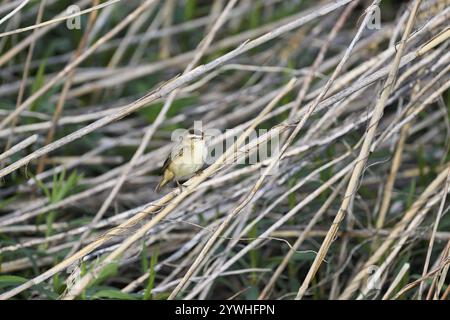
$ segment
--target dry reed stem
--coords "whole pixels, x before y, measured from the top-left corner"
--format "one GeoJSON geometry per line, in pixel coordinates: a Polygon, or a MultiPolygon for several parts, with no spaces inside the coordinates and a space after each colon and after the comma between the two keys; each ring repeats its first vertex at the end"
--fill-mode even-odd
{"type": "MultiPolygon", "coordinates": [[[[198,67],[188,73],[170,81],[131,104],[123,107],[118,110],[116,114],[104,117],[89,125],[50,144],[35,151],[31,154],[12,164],[0,171],[0,178],[1,178],[23,166],[35,159],[64,145],[82,137],[114,121],[122,118],[146,105],[151,102],[163,97],[172,91],[208,72],[237,56],[304,24],[316,18],[329,13],[351,1],[352,0],[341,0],[335,3],[318,8],[314,8],[312,12],[287,24],[280,27],[253,40],[245,42],[235,49],[207,64],[198,67]]],[[[58,76],[53,79],[31,97],[25,101],[19,109],[4,119],[0,126],[0,128],[10,121],[11,117],[26,108],[41,92],[44,92],[60,79],[62,78],[75,66],[105,41],[105,36],[97,41],[97,46],[93,45],[78,59],[65,68],[58,76]]],[[[118,31],[121,27],[129,22],[153,1],[147,1],[137,9],[112,30],[108,34],[112,37],[112,31],[118,31]]]]}
{"type": "MultiPolygon", "coordinates": [[[[204,299],[221,293],[221,276],[234,291],[224,297],[239,299],[254,295],[255,288],[265,288],[261,297],[291,298],[292,272],[307,273],[309,264],[302,255],[316,251],[329,232],[330,217],[326,208],[335,206],[338,191],[349,177],[357,159],[356,153],[365,136],[355,143],[374,114],[370,106],[385,81],[410,12],[406,9],[391,20],[383,20],[383,29],[367,30],[353,49],[342,72],[328,88],[327,77],[339,64],[360,25],[347,24],[331,42],[329,29],[336,28],[337,9],[331,15],[258,48],[247,51],[166,92],[160,113],[149,110],[160,106],[159,102],[132,116],[97,128],[87,140],[60,149],[57,156],[44,161],[56,165],[36,176],[48,190],[58,191],[60,181],[51,180],[69,170],[83,173],[76,190],[56,201],[37,191],[35,181],[15,174],[5,179],[6,187],[0,190],[2,213],[0,231],[14,241],[0,247],[2,272],[24,273],[33,266],[22,253],[26,247],[33,256],[35,266],[48,271],[44,277],[63,271],[71,261],[76,267],[66,282],[69,293],[82,260],[87,265],[89,277],[94,279],[105,265],[96,263],[115,254],[120,274],[107,279],[115,288],[118,278],[123,292],[141,296],[150,272],[138,268],[139,260],[154,255],[154,246],[159,248],[158,262],[153,271],[158,274],[151,295],[168,294],[183,282],[190,285],[181,297],[185,299],[204,299]],[[288,78],[299,77],[293,89],[300,94],[285,96],[282,103],[263,117],[261,126],[269,125],[268,133],[236,149],[235,161],[250,160],[274,134],[280,137],[286,153],[244,167],[234,164],[221,165],[157,222],[151,220],[184,190],[176,189],[160,200],[151,191],[158,178],[156,172],[170,148],[170,127],[189,127],[193,119],[203,121],[210,128],[227,129],[212,141],[216,147],[251,127],[254,117],[274,99],[288,78]],[[123,177],[129,164],[122,150],[139,150],[145,141],[149,129],[157,124],[159,128],[146,143],[150,152],[140,154],[118,192],[116,182],[123,177]],[[295,118],[305,118],[303,135],[287,146],[283,141],[299,123],[295,118]],[[73,218],[93,214],[110,199],[116,199],[100,217],[87,223],[73,218]],[[55,256],[62,259],[82,238],[89,245],[53,268],[55,256]],[[195,102],[177,101],[177,115],[164,117],[175,97],[195,102]],[[279,258],[272,274],[265,271],[268,261],[262,257],[279,258]],[[280,168],[268,177],[264,170],[276,161],[280,168]],[[142,117],[148,111],[158,119],[150,125],[142,117]],[[236,207],[243,204],[233,219],[226,220],[236,207]],[[315,107],[316,99],[326,90],[324,97],[315,107]],[[244,283],[236,277],[249,273],[244,283]],[[137,229],[141,236],[130,239],[137,229]],[[47,217],[56,221],[41,223],[47,217]],[[251,268],[243,265],[250,258],[251,268]]],[[[447,25],[450,9],[439,0],[430,0],[419,7],[415,30],[407,40],[407,49],[400,60],[397,80],[386,103],[385,115],[380,122],[377,139],[370,146],[371,160],[362,173],[360,185],[365,188],[354,197],[346,223],[336,233],[335,250],[330,249],[326,268],[311,289],[319,298],[343,298],[357,275],[361,298],[382,299],[379,291],[372,291],[373,280],[365,283],[367,260],[379,265],[380,284],[389,286],[388,299],[395,295],[403,271],[396,273],[404,255],[409,253],[410,274],[421,273],[424,259],[431,270],[440,269],[422,280],[420,286],[432,279],[426,299],[443,299],[448,293],[444,286],[448,270],[449,234],[436,229],[439,224],[444,226],[448,209],[442,206],[444,180],[425,183],[448,169],[448,123],[446,119],[445,92],[450,88],[447,25]],[[388,191],[381,189],[393,166],[397,164],[387,207],[381,208],[388,191]],[[386,210],[383,228],[376,228],[377,213],[386,210]],[[423,243],[432,243],[428,253],[414,250],[423,243]],[[409,128],[400,148],[395,146],[405,129],[409,128]],[[441,223],[436,223],[432,210],[440,211],[441,223]],[[372,252],[363,248],[372,241],[372,252]],[[394,158],[401,155],[401,165],[394,158]]],[[[143,76],[151,79],[181,74],[199,51],[193,39],[200,39],[197,30],[207,35],[228,2],[217,1],[202,8],[194,19],[162,27],[163,7],[155,2],[117,35],[95,50],[86,62],[78,66],[65,100],[74,108],[66,109],[57,126],[69,133],[139,102],[135,93],[128,96],[132,81],[145,87],[143,76]],[[170,39],[171,58],[160,59],[146,53],[148,49],[156,53],[164,39],[170,39]],[[186,35],[193,36],[188,43],[175,41],[186,35]]],[[[286,18],[272,22],[270,14],[293,4],[289,1],[266,0],[257,5],[245,0],[230,11],[220,39],[208,46],[205,55],[212,60],[249,38],[257,38],[312,13],[291,11],[286,18]],[[264,22],[249,29],[244,15],[256,11],[264,22]]],[[[0,137],[7,138],[13,131],[15,141],[52,129],[51,115],[25,110],[19,114],[21,125],[0,130],[0,137]]],[[[0,95],[8,100],[23,87],[31,86],[37,77],[22,81],[24,53],[1,70],[1,77],[13,80],[0,88],[0,95]]],[[[76,52],[76,43],[62,54],[44,60],[37,53],[29,61],[30,76],[44,67],[58,72],[46,74],[45,81],[52,80],[76,52]]],[[[127,12],[117,12],[117,6],[109,6],[102,11],[89,37],[89,49],[110,22],[128,16],[139,4],[127,12]]],[[[8,54],[42,39],[41,29],[34,29],[35,37],[0,39],[0,48],[10,47],[8,54]]],[[[36,142],[25,149],[20,148],[11,159],[18,159],[42,146],[43,138],[37,137],[36,142]]],[[[78,292],[90,285],[86,298],[101,288],[85,279],[81,285],[75,282],[78,292]]],[[[34,20],[40,6],[34,5],[31,10],[17,14],[17,18],[34,20]]],[[[19,30],[22,22],[14,17],[4,31],[19,30]]],[[[417,283],[406,295],[416,298],[420,289],[417,283]]],[[[47,101],[56,105],[60,96],[53,94],[47,101]]],[[[0,12],[9,12],[13,7],[0,4],[0,12]]],[[[11,114],[10,109],[0,110],[2,119],[11,114]]],[[[46,8],[53,9],[54,0],[48,0],[46,8]]],[[[46,296],[34,289],[28,293],[46,296]]],[[[90,1],[80,1],[86,8],[90,1]]]]}
{"type": "MultiPolygon", "coordinates": [[[[125,181],[129,175],[130,172],[144,152],[154,133],[164,120],[165,116],[176,96],[178,89],[175,89],[169,96],[165,102],[163,107],[159,113],[153,124],[148,127],[140,144],[129,163],[124,167],[123,171],[117,180],[112,190],[94,217],[91,223],[91,226],[95,225],[102,217],[119,191],[125,181]]],[[[223,24],[228,14],[238,0],[231,0],[210,31],[205,37],[203,41],[198,46],[198,50],[193,60],[188,65],[183,73],[185,74],[192,70],[201,58],[212,41],[217,31],[223,24]]],[[[78,245],[73,247],[69,255],[69,256],[79,249],[83,241],[89,234],[89,228],[81,236],[78,245]]]]}
{"type": "MultiPolygon", "coordinates": [[[[74,68],[68,73],[66,81],[64,83],[59,99],[52,117],[52,121],[51,126],[48,130],[44,145],[46,145],[53,141],[59,119],[63,111],[68,92],[70,89],[76,69],[74,68]]],[[[97,11],[92,11],[89,16],[86,28],[76,50],[73,60],[76,60],[81,54],[84,49],[85,49],[90,32],[97,16],[97,11]]],[[[39,174],[43,171],[47,157],[45,154],[38,163],[36,170],[36,174],[39,174]]],[[[99,0],[92,0],[93,6],[94,7],[99,4],[99,0]]]]}
{"type": "Polygon", "coordinates": [[[394,85],[400,62],[407,40],[412,29],[421,0],[416,0],[411,11],[402,39],[393,62],[387,79],[384,85],[380,96],[375,107],[362,147],[354,168],[341,206],[334,220],[329,232],[325,238],[313,263],[297,294],[296,299],[301,299],[304,295],[311,281],[314,277],[322,262],[335,236],[340,224],[347,212],[357,189],[357,185],[361,174],[365,166],[376,131],[379,122],[383,114],[384,107],[394,85]]]}
{"type": "MultiPolygon", "coordinates": [[[[200,174],[190,179],[187,183],[187,188],[171,200],[162,210],[153,217],[151,221],[147,223],[132,235],[125,240],[119,247],[105,258],[102,262],[104,264],[99,268],[102,268],[116,259],[132,244],[139,239],[149,230],[156,225],[159,221],[165,217],[183,200],[194,191],[196,187],[215,171],[228,159],[236,152],[236,148],[240,146],[253,131],[263,118],[277,103],[292,87],[295,81],[291,80],[280,92],[278,96],[263,110],[253,122],[253,125],[248,128],[238,139],[235,143],[231,146],[211,165],[200,174]]],[[[72,299],[81,293],[81,289],[87,286],[94,277],[94,273],[88,273],[82,278],[76,284],[67,294],[64,298],[67,299],[72,299]]]]}
{"type": "MultiPolygon", "coordinates": [[[[359,272],[353,278],[340,296],[340,299],[348,299],[357,289],[361,280],[365,276],[368,266],[373,265],[378,261],[379,261],[394,241],[405,231],[407,224],[413,220],[417,216],[419,211],[427,202],[430,197],[435,193],[437,188],[446,180],[448,167],[445,167],[441,172],[427,187],[424,191],[412,205],[410,209],[406,211],[402,218],[391,231],[389,236],[372,255],[366,262],[359,272]]],[[[403,241],[406,241],[408,234],[405,233],[403,237],[403,241]]],[[[398,240],[396,249],[402,248],[398,240]]]]}

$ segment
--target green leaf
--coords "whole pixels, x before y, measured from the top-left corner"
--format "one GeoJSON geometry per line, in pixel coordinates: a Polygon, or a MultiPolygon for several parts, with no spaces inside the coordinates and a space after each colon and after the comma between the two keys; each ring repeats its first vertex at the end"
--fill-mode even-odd
{"type": "MultiPolygon", "coordinates": [[[[118,270],[118,264],[117,262],[114,262],[110,263],[103,268],[96,279],[95,279],[91,285],[97,285],[101,283],[108,278],[113,276],[117,274],[118,270]]],[[[97,267],[96,266],[96,263],[94,262],[93,268],[97,267]]]]}
{"type": "Polygon", "coordinates": [[[303,261],[311,261],[315,259],[316,255],[316,253],[311,251],[306,251],[302,252],[296,252],[293,256],[291,260],[294,261],[302,262],[303,261]]]}
{"type": "Polygon", "coordinates": [[[186,3],[184,12],[185,20],[187,21],[191,20],[194,16],[195,11],[196,7],[196,0],[187,0],[186,3]]]}
{"type": "Polygon", "coordinates": [[[149,268],[149,262],[146,255],[147,253],[145,242],[143,239],[142,243],[142,247],[140,256],[141,260],[141,269],[143,273],[147,272],[147,271],[149,268]]]}
{"type": "Polygon", "coordinates": [[[101,290],[95,293],[92,297],[92,299],[111,299],[130,300],[136,300],[136,297],[130,294],[122,292],[118,290],[111,289],[107,289],[105,290],[101,290]]]}
{"type": "MultiPolygon", "coordinates": [[[[45,69],[47,60],[45,58],[44,61],[40,64],[36,75],[31,87],[31,93],[33,94],[39,90],[43,85],[45,80],[44,77],[45,73],[45,69]]],[[[43,97],[41,97],[35,101],[30,108],[30,110],[35,111],[41,103],[43,97]]]]}
{"type": "Polygon", "coordinates": [[[46,229],[45,234],[46,238],[50,237],[51,236],[53,232],[53,228],[52,227],[56,217],[56,211],[52,211],[48,213],[46,217],[46,229]]]}
{"type": "Polygon", "coordinates": [[[155,276],[156,275],[155,268],[158,258],[158,247],[155,247],[155,249],[151,257],[149,272],[149,279],[148,284],[146,288],[143,300],[148,300],[152,299],[152,291],[154,286],[155,276]]]}
{"type": "Polygon", "coordinates": [[[261,3],[258,1],[255,6],[254,10],[251,11],[250,16],[250,28],[252,29],[258,27],[261,23],[261,3]]]}
{"type": "Polygon", "coordinates": [[[65,284],[61,279],[58,273],[52,277],[52,283],[53,291],[58,295],[63,293],[65,286],[65,284]]]}
{"type": "MultiPolygon", "coordinates": [[[[23,277],[12,275],[3,275],[1,276],[0,277],[0,289],[2,289],[6,287],[12,287],[20,285],[28,281],[29,280],[23,277]]],[[[59,296],[53,292],[49,290],[44,286],[46,285],[42,283],[34,286],[33,285],[33,289],[37,291],[48,299],[55,299],[59,296]]]]}
{"type": "Polygon", "coordinates": [[[410,208],[413,202],[415,197],[416,185],[416,179],[413,179],[411,182],[407,198],[406,203],[406,207],[409,208],[410,208]]]}
{"type": "Polygon", "coordinates": [[[0,288],[8,287],[11,286],[15,286],[20,285],[29,280],[23,277],[12,275],[1,275],[0,278],[0,288]]]}

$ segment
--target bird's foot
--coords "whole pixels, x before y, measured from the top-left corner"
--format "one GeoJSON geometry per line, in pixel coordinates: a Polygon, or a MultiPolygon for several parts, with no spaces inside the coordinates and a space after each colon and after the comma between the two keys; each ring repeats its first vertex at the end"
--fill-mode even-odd
{"type": "Polygon", "coordinates": [[[184,186],[181,184],[180,183],[177,179],[176,182],[176,183],[180,191],[181,194],[183,191],[184,186]]]}

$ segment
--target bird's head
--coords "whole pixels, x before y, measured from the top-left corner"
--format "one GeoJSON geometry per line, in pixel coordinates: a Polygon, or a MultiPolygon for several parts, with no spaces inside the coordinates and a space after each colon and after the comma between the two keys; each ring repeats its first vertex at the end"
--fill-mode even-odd
{"type": "Polygon", "coordinates": [[[185,139],[190,140],[204,140],[204,138],[205,136],[203,131],[198,129],[190,129],[185,137],[185,139]]]}

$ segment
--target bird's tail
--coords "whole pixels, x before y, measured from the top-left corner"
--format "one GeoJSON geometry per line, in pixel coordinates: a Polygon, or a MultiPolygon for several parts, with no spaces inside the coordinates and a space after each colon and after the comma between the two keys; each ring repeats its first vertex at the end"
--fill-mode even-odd
{"type": "Polygon", "coordinates": [[[169,181],[165,181],[167,180],[163,177],[160,181],[156,187],[154,191],[157,193],[161,190],[161,188],[165,186],[168,182],[169,181]]]}
{"type": "Polygon", "coordinates": [[[163,176],[158,184],[155,189],[155,192],[158,193],[161,189],[163,187],[172,180],[174,176],[173,173],[168,170],[166,170],[163,175],[163,176]]]}

